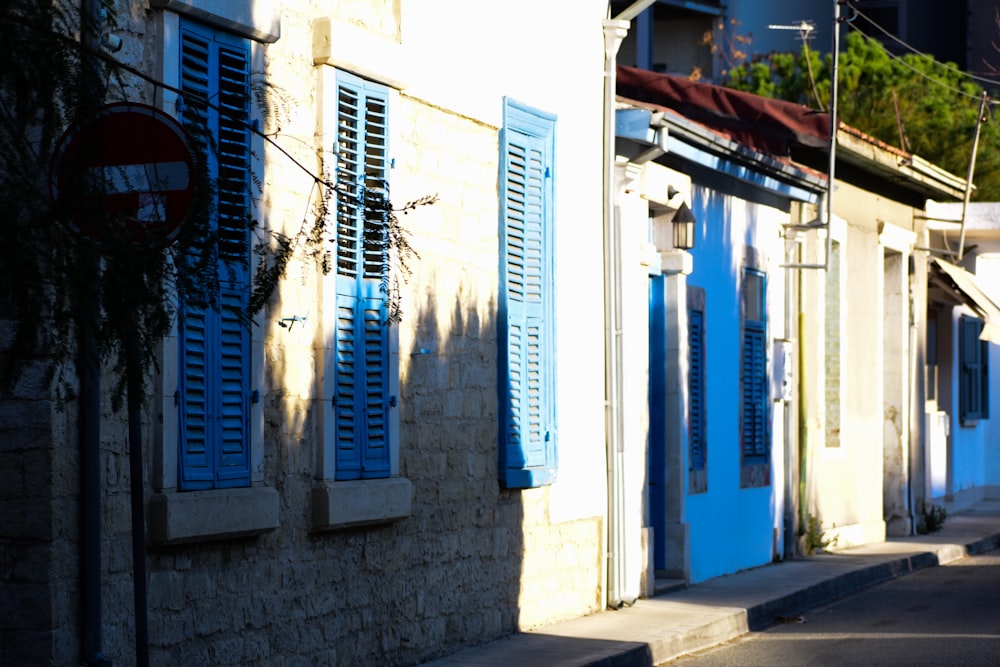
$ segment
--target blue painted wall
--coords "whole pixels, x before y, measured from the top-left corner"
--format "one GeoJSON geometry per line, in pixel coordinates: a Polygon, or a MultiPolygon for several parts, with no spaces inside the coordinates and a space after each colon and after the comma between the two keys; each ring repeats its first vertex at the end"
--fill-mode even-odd
{"type": "MultiPolygon", "coordinates": [[[[773,464],[770,486],[741,489],[740,400],[741,327],[739,279],[742,273],[744,245],[756,244],[762,231],[756,219],[763,206],[744,204],[732,197],[695,185],[692,195],[692,208],[699,223],[698,236],[694,251],[694,271],[688,278],[689,284],[705,289],[707,445],[708,490],[704,493],[688,495],[685,510],[690,532],[691,581],[695,582],[767,563],[772,560],[777,493],[773,464]]],[[[773,257],[769,277],[776,275],[778,259],[773,257]]],[[[768,340],[772,337],[773,323],[769,323],[768,340]]]]}
{"type": "Polygon", "coordinates": [[[991,419],[983,425],[984,456],[983,469],[985,484],[1000,486],[1000,345],[991,344],[989,348],[990,390],[990,411],[991,419]]]}
{"type": "MultiPolygon", "coordinates": [[[[990,402],[990,418],[984,425],[985,458],[983,466],[986,484],[1000,486],[1000,345],[989,344],[990,402]]],[[[1000,302],[1000,241],[995,241],[988,246],[985,240],[980,242],[981,250],[976,259],[976,273],[980,283],[987,291],[988,296],[996,303],[1000,302]]]]}
{"type": "MultiPolygon", "coordinates": [[[[977,421],[974,425],[962,425],[959,416],[959,336],[955,333],[950,342],[952,363],[950,370],[953,390],[946,409],[951,418],[951,474],[949,482],[949,489],[952,494],[959,494],[988,484],[986,462],[988,449],[992,455],[998,444],[986,442],[991,419],[977,421]]],[[[952,330],[956,332],[961,311],[956,308],[952,313],[952,330]]],[[[997,391],[994,384],[991,388],[991,394],[997,391]]],[[[957,498],[959,505],[964,504],[961,498],[957,498]]],[[[992,350],[995,346],[991,345],[990,350],[993,358],[992,350]]]]}

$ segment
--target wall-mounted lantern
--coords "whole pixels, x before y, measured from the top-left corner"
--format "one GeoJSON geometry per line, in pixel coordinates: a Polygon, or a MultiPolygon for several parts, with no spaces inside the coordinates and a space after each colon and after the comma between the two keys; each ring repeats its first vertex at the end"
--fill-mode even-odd
{"type": "Polygon", "coordinates": [[[673,227],[673,246],[677,249],[688,250],[693,248],[695,244],[695,229],[697,221],[687,203],[684,201],[674,214],[671,220],[673,227]]]}

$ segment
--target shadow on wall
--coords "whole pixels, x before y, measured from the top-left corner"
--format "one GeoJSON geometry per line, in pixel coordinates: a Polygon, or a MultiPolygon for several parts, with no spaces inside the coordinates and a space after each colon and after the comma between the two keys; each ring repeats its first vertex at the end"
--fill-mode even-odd
{"type": "Polygon", "coordinates": [[[497,464],[498,423],[496,306],[492,298],[484,307],[459,284],[450,312],[434,293],[425,294],[412,327],[412,341],[401,346],[400,474],[414,482],[414,515],[408,523],[413,539],[420,544],[420,560],[410,569],[414,582],[420,582],[425,626],[434,634],[423,648],[425,658],[516,632],[518,625],[518,602],[521,585],[524,513],[521,492],[500,489],[497,464]]]}
{"type": "Polygon", "coordinates": [[[460,284],[454,290],[431,280],[422,301],[405,309],[399,333],[400,345],[399,449],[399,475],[412,483],[412,515],[392,524],[311,533],[309,514],[315,452],[310,444],[321,403],[284,392],[281,384],[289,375],[283,358],[267,358],[268,383],[274,395],[265,416],[265,482],[276,486],[282,499],[281,529],[244,547],[252,557],[242,564],[230,563],[226,569],[238,568],[243,575],[218,573],[213,577],[248,576],[256,583],[260,569],[272,572],[265,587],[250,586],[248,607],[269,609],[259,628],[270,641],[265,657],[300,655],[319,664],[412,664],[518,631],[523,545],[523,512],[521,492],[500,489],[497,471],[497,341],[494,299],[483,305],[460,284]],[[453,305],[440,302],[436,294],[455,294],[453,305]],[[298,646],[286,638],[307,636],[298,646]]]}

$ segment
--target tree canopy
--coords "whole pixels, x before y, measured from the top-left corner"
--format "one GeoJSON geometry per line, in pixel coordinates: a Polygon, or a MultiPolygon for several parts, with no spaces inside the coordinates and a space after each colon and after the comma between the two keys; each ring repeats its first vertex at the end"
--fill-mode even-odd
{"type": "MultiPolygon", "coordinates": [[[[898,57],[890,55],[880,43],[857,32],[850,32],[838,63],[838,114],[841,121],[880,140],[920,156],[963,178],[967,172],[982,90],[954,64],[938,62],[928,55],[909,54],[898,57]]],[[[817,53],[805,46],[797,53],[773,53],[757,57],[731,69],[726,86],[773,98],[797,102],[826,112],[829,107],[832,55],[817,53]]],[[[972,197],[980,201],[1000,201],[1000,129],[995,122],[986,122],[982,128],[974,178],[977,189],[972,197]]]]}

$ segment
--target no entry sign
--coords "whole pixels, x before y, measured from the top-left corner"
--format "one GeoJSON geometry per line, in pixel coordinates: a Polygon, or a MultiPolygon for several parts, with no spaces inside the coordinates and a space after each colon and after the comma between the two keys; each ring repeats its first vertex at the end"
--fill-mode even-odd
{"type": "Polygon", "coordinates": [[[69,129],[63,136],[53,157],[51,172],[51,184],[53,199],[68,207],[72,224],[80,232],[101,241],[102,232],[98,221],[106,216],[121,221],[137,243],[161,242],[170,244],[176,237],[181,223],[191,204],[194,188],[193,157],[185,130],[172,117],[150,106],[132,103],[116,103],[104,107],[92,118],[69,129]]]}

